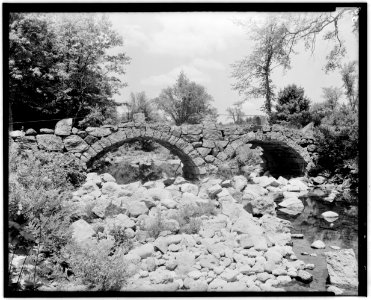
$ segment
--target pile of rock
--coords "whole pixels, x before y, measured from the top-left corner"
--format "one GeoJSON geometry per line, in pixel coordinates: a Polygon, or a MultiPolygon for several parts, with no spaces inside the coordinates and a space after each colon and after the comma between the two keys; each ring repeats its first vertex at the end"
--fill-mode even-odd
{"type": "Polygon", "coordinates": [[[283,290],[282,287],[293,280],[299,280],[308,284],[312,279],[312,275],[306,271],[307,265],[302,261],[298,260],[291,247],[290,222],[276,217],[274,199],[266,200],[269,189],[290,190],[301,190],[305,187],[295,181],[282,184],[283,179],[275,180],[255,177],[259,184],[249,184],[244,176],[236,176],[229,180],[206,178],[198,185],[188,182],[183,177],[178,177],[174,180],[161,180],[144,183],[136,182],[124,185],[118,185],[110,174],[89,173],[85,184],[75,192],[71,201],[74,206],[76,216],[81,218],[72,224],[73,238],[81,247],[94,238],[98,227],[107,235],[114,226],[123,227],[127,236],[132,239],[134,247],[125,255],[128,265],[129,281],[122,290],[195,291],[272,291],[283,290]],[[218,213],[201,216],[200,231],[194,234],[179,233],[180,225],[174,216],[185,206],[201,207],[203,205],[211,205],[218,213]],[[150,231],[160,218],[162,230],[157,237],[151,236],[150,231]],[[243,207],[250,204],[254,213],[259,212],[263,217],[257,219],[243,207]]]}

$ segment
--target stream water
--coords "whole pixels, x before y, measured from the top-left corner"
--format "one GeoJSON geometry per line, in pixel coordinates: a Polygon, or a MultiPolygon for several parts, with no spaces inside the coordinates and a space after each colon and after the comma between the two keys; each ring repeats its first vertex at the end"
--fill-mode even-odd
{"type": "MultiPolygon", "coordinates": [[[[304,235],[304,239],[293,239],[293,250],[298,258],[308,264],[315,264],[315,269],[309,271],[313,276],[313,281],[308,284],[304,284],[295,281],[284,289],[290,291],[325,291],[328,274],[324,252],[335,251],[329,246],[337,246],[343,249],[353,249],[358,260],[358,212],[355,206],[351,207],[339,202],[325,202],[323,198],[306,195],[300,198],[304,205],[304,209],[301,214],[294,216],[288,215],[277,210],[277,217],[291,221],[293,227],[290,233],[300,233],[304,235]],[[339,218],[332,224],[322,218],[321,214],[327,211],[333,211],[339,214],[339,218]],[[326,249],[314,249],[309,246],[316,240],[322,240],[326,245],[326,249]],[[302,255],[303,251],[311,254],[315,254],[318,256],[302,255]]],[[[358,291],[349,289],[343,292],[347,295],[357,295],[358,291]]]]}

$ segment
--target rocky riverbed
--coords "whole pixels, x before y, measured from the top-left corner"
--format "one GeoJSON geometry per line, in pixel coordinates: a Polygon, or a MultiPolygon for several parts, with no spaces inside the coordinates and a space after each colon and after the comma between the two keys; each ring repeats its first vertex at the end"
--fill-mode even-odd
{"type": "MultiPolygon", "coordinates": [[[[311,240],[318,235],[307,235],[303,219],[310,220],[310,202],[302,200],[308,193],[311,183],[305,178],[284,179],[250,174],[249,180],[241,175],[228,180],[217,178],[206,178],[198,182],[190,182],[180,177],[143,183],[117,184],[115,179],[109,174],[88,173],[86,184],[73,193],[73,198],[65,204],[74,207],[76,220],[71,226],[74,241],[81,247],[88,247],[100,237],[115,242],[109,232],[115,225],[123,228],[127,237],[133,242],[126,255],[128,281],[121,287],[122,291],[310,291],[331,291],[337,294],[355,294],[358,284],[356,255],[352,249],[340,249],[345,245],[311,240]]],[[[330,223],[319,216],[317,210],[316,219],[325,222],[329,228],[335,226],[337,213],[324,214],[330,223]]],[[[79,286],[76,290],[88,288],[79,286]]],[[[54,289],[52,284],[48,289],[54,289]]]]}

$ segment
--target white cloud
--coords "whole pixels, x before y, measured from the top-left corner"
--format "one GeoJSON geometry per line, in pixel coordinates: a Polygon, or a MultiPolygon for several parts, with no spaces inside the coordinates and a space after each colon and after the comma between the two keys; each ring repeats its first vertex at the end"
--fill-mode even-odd
{"type": "Polygon", "coordinates": [[[188,64],[184,64],[176,67],[172,69],[168,72],[164,74],[154,75],[144,79],[141,82],[141,84],[151,86],[166,86],[175,82],[179,75],[182,70],[189,79],[198,83],[204,84],[212,81],[209,75],[210,71],[221,71],[225,70],[225,66],[221,63],[217,61],[212,59],[208,59],[196,58],[188,64]]]}
{"type": "Polygon", "coordinates": [[[245,34],[242,29],[237,26],[232,22],[232,17],[237,14],[223,13],[161,13],[156,18],[162,28],[150,36],[150,42],[148,45],[148,51],[152,53],[177,56],[190,57],[206,55],[218,51],[222,51],[227,49],[229,39],[243,38],[245,34]]]}

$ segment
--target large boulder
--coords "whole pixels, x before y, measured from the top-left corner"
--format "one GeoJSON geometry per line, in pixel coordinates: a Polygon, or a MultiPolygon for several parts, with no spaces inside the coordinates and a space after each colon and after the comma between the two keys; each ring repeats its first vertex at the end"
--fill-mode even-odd
{"type": "Polygon", "coordinates": [[[67,150],[71,152],[81,152],[86,151],[89,147],[89,146],[82,138],[77,135],[73,135],[66,137],[63,141],[63,142],[67,150]]]}
{"type": "Polygon", "coordinates": [[[256,215],[260,216],[261,215],[269,214],[275,216],[276,214],[276,210],[275,212],[276,205],[273,198],[270,196],[262,196],[248,202],[243,202],[245,205],[249,203],[251,205],[252,213],[254,216],[256,215]]]}
{"type": "Polygon", "coordinates": [[[282,246],[288,244],[291,240],[290,228],[292,228],[291,222],[286,220],[281,219],[268,214],[263,216],[263,217],[259,219],[261,226],[264,229],[267,240],[273,244],[282,246]]]}
{"type": "Polygon", "coordinates": [[[232,185],[237,191],[241,191],[246,187],[247,183],[247,178],[245,176],[241,175],[237,176],[234,176],[232,180],[232,185]]]}
{"type": "Polygon", "coordinates": [[[315,240],[317,241],[314,241],[311,245],[312,248],[317,249],[322,249],[326,248],[326,247],[325,243],[320,240],[315,240]]]}
{"type": "Polygon", "coordinates": [[[207,238],[211,238],[216,234],[214,233],[219,232],[224,228],[226,228],[228,222],[228,218],[227,217],[222,215],[219,215],[215,217],[215,218],[203,221],[201,226],[200,233],[199,231],[200,236],[207,238]]]}
{"type": "Polygon", "coordinates": [[[293,197],[286,199],[278,204],[280,205],[279,206],[284,208],[280,208],[280,211],[292,215],[296,215],[302,212],[304,208],[304,206],[303,202],[299,199],[295,197],[293,197]]]}
{"type": "Polygon", "coordinates": [[[70,225],[70,229],[72,230],[72,239],[81,247],[89,246],[87,245],[92,241],[92,237],[95,233],[93,227],[84,220],[81,219],[74,222],[70,225]]]}
{"type": "Polygon", "coordinates": [[[51,134],[40,134],[36,136],[36,137],[38,145],[41,150],[54,151],[59,151],[63,150],[64,145],[62,141],[61,137],[51,134]]]}
{"type": "Polygon", "coordinates": [[[154,252],[154,247],[152,243],[147,243],[131,250],[130,251],[128,254],[138,255],[141,259],[143,259],[152,256],[152,255],[154,252]]]}
{"type": "Polygon", "coordinates": [[[356,259],[355,254],[353,249],[344,249],[336,251],[329,252],[325,252],[328,273],[330,279],[330,283],[340,287],[347,287],[358,288],[358,264],[356,259]]]}
{"type": "Polygon", "coordinates": [[[148,208],[145,203],[137,201],[131,201],[129,205],[126,207],[130,216],[135,217],[139,217],[137,216],[145,214],[148,212],[148,208]]]}
{"type": "Polygon", "coordinates": [[[72,118],[67,118],[69,119],[65,119],[58,121],[55,127],[55,132],[54,130],[55,135],[62,136],[67,136],[71,134],[72,126],[72,118]]]}
{"type": "Polygon", "coordinates": [[[9,134],[10,137],[14,138],[18,138],[23,137],[25,136],[25,132],[24,132],[20,130],[14,130],[16,131],[11,131],[9,134]]]}
{"type": "Polygon", "coordinates": [[[250,236],[255,237],[258,239],[262,237],[263,235],[263,230],[252,216],[252,215],[245,211],[243,212],[242,212],[238,218],[234,223],[231,230],[240,234],[242,233],[250,234],[250,236]]]}

